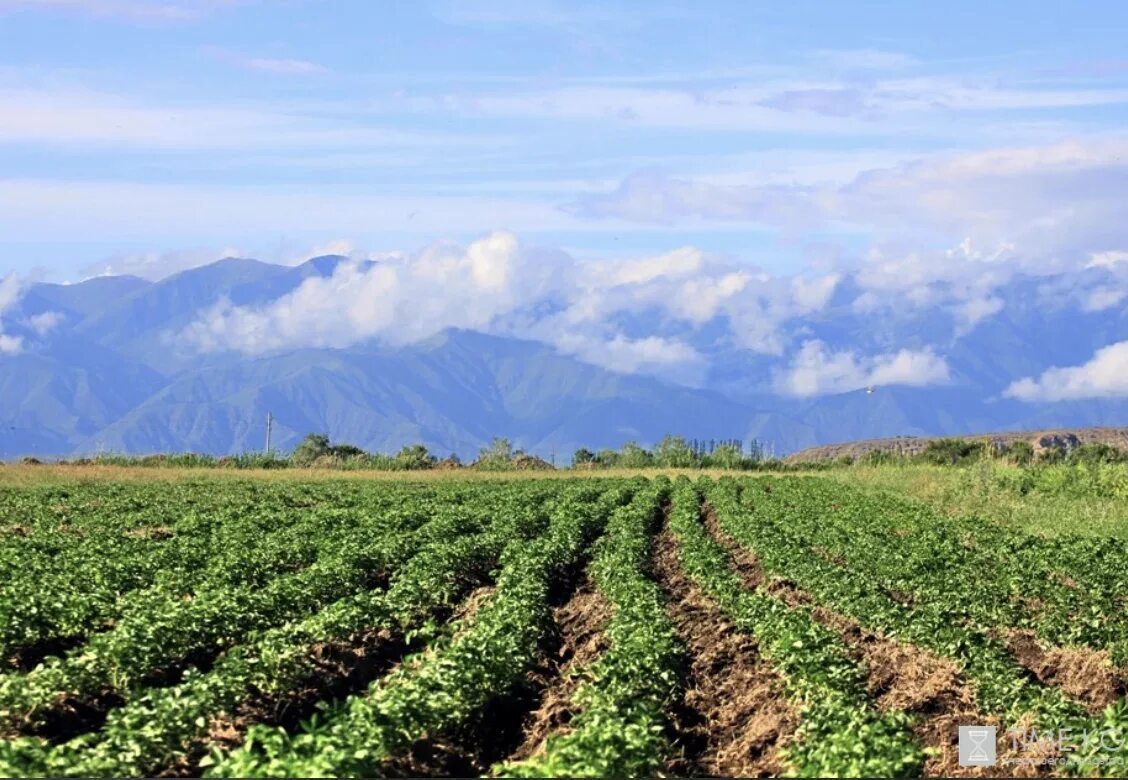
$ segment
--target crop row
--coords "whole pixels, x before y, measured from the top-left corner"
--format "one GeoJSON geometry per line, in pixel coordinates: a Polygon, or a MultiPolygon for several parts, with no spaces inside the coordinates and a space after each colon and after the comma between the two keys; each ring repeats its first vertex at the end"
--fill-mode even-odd
{"type": "Polygon", "coordinates": [[[427,516],[425,496],[413,496],[414,512],[397,511],[409,494],[402,489],[381,494],[375,506],[362,513],[353,509],[324,509],[314,512],[286,506],[271,508],[233,501],[230,506],[216,507],[205,518],[188,512],[175,518],[157,516],[170,521],[169,525],[153,525],[157,518],[111,521],[98,514],[60,525],[49,507],[37,507],[38,516],[26,517],[29,536],[7,534],[3,564],[8,574],[0,587],[0,656],[7,656],[35,643],[90,634],[116,622],[133,602],[148,599],[152,590],[188,595],[198,589],[238,586],[260,587],[279,575],[311,564],[332,539],[330,532],[361,524],[408,531],[427,516]]]}
{"type": "Polygon", "coordinates": [[[223,655],[208,673],[192,672],[176,687],[151,689],[109,714],[103,728],[56,746],[34,737],[0,743],[0,776],[146,776],[185,757],[188,747],[202,742],[212,725],[250,697],[282,700],[317,672],[313,647],[355,640],[359,634],[385,629],[401,636],[419,630],[427,620],[449,608],[472,587],[486,580],[504,544],[518,545],[542,532],[546,519],[538,495],[531,491],[511,492],[502,503],[488,502],[497,519],[483,533],[466,533],[465,515],[457,514],[432,521],[417,553],[394,574],[388,591],[365,591],[335,602],[317,614],[270,629],[223,655]]]}
{"type": "MultiPolygon", "coordinates": [[[[150,685],[155,675],[201,653],[205,659],[235,644],[250,632],[267,628],[305,614],[351,594],[401,565],[423,542],[450,534],[449,523],[430,521],[419,530],[382,534],[383,524],[363,523],[325,535],[323,556],[305,569],[273,579],[264,587],[213,588],[187,596],[159,589],[145,590],[146,598],[134,600],[112,629],[92,636],[88,642],[62,657],[53,657],[29,673],[0,675],[0,721],[20,728],[33,728],[64,698],[84,697],[111,690],[126,698],[150,685]]],[[[421,503],[409,511],[451,518],[463,533],[477,532],[493,515],[498,504],[488,498],[479,503],[437,507],[421,503]]]]}
{"type": "MultiPolygon", "coordinates": [[[[835,558],[838,548],[824,549],[811,541],[824,539],[815,528],[826,528],[832,521],[810,524],[799,517],[795,493],[782,490],[776,481],[749,483],[743,498],[737,483],[726,479],[708,488],[708,496],[724,528],[743,546],[755,553],[766,572],[789,579],[818,601],[878,633],[923,647],[955,662],[974,689],[978,708],[983,714],[999,716],[1012,725],[1032,717],[1039,728],[1068,728],[1125,732],[1124,709],[1113,706],[1096,718],[1089,717],[1082,706],[1056,688],[1041,685],[1015,660],[993,630],[970,620],[965,602],[968,586],[912,591],[909,597],[891,593],[864,568],[845,566],[835,558]]],[[[864,539],[867,516],[855,516],[859,539],[864,539]]],[[[1085,766],[1086,755],[1076,754],[1077,766],[1085,766]]],[[[987,589],[977,596],[986,599],[996,597],[987,589]]],[[[877,539],[856,544],[881,544],[877,539]]]]}
{"type": "Polygon", "coordinates": [[[959,617],[992,627],[1032,628],[1052,644],[1080,644],[1111,651],[1117,662],[1128,662],[1128,605],[1123,594],[1128,590],[1128,549],[1121,540],[1046,539],[1012,531],[979,518],[943,518],[922,505],[892,496],[848,488],[819,479],[786,479],[752,482],[749,497],[754,506],[762,504],[773,521],[845,558],[849,565],[896,592],[910,591],[919,598],[945,598],[959,617]],[[754,488],[768,486],[771,492],[754,488]]]}
{"type": "Polygon", "coordinates": [[[566,495],[556,503],[548,531],[533,541],[506,547],[495,591],[476,613],[457,627],[449,644],[437,644],[415,661],[376,681],[366,692],[350,698],[322,718],[308,720],[299,733],[292,735],[279,727],[253,726],[240,749],[217,755],[208,775],[249,777],[370,776],[381,774],[386,764],[418,739],[452,730],[472,719],[489,702],[514,689],[533,665],[551,619],[550,592],[554,580],[576,565],[591,539],[599,532],[611,511],[629,496],[623,489],[613,489],[595,503],[566,495]]]}
{"type": "Polygon", "coordinates": [[[925,756],[909,733],[909,719],[903,712],[877,712],[866,693],[864,671],[855,663],[839,636],[817,621],[806,606],[791,606],[761,590],[747,591],[733,570],[727,553],[700,522],[700,494],[688,480],[679,479],[669,525],[678,539],[681,561],[688,574],[739,628],[754,636],[762,653],[783,677],[788,695],[799,707],[802,721],[786,754],[794,772],[802,776],[904,776],[918,772],[925,756]]]}
{"type": "Polygon", "coordinates": [[[496,772],[502,776],[547,777],[623,777],[656,776],[662,769],[670,751],[665,732],[668,709],[679,687],[685,654],[665,611],[662,591],[648,573],[652,534],[660,518],[662,501],[669,494],[669,482],[663,478],[635,495],[631,503],[615,511],[608,522],[605,535],[597,541],[589,571],[598,590],[614,608],[606,632],[609,648],[586,668],[577,671],[587,679],[574,693],[571,705],[575,711],[566,733],[549,736],[542,751],[527,760],[499,766],[496,772]]]}

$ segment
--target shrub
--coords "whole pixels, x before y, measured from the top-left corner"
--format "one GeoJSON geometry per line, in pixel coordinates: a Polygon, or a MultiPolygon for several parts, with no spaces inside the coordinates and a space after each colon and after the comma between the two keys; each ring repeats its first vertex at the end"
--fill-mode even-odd
{"type": "Polygon", "coordinates": [[[489,446],[481,449],[478,460],[472,465],[475,469],[488,471],[495,470],[509,470],[513,468],[513,447],[508,439],[495,437],[489,446]]]}
{"type": "Polygon", "coordinates": [[[294,449],[290,457],[291,462],[298,466],[309,466],[331,454],[331,447],[329,438],[326,434],[312,433],[306,436],[294,449]]]}
{"type": "Polygon", "coordinates": [[[919,457],[922,461],[938,465],[956,465],[977,460],[984,454],[985,447],[983,442],[974,442],[959,438],[943,438],[929,442],[919,457]]]}
{"type": "Polygon", "coordinates": [[[404,446],[395,457],[397,467],[408,470],[421,470],[433,468],[437,460],[422,443],[417,445],[404,446]]]}
{"type": "Polygon", "coordinates": [[[683,437],[667,435],[657,445],[654,452],[654,461],[658,466],[681,468],[692,467],[696,465],[696,455],[683,437]]]}
{"type": "Polygon", "coordinates": [[[654,458],[651,453],[634,442],[627,442],[621,449],[617,456],[617,465],[624,468],[644,468],[654,466],[654,458]]]}

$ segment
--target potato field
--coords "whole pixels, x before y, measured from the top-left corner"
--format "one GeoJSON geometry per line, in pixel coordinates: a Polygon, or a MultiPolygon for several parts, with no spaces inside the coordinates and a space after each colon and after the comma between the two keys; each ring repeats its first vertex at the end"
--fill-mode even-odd
{"type": "Polygon", "coordinates": [[[991,522],[990,515],[948,516],[909,499],[816,476],[655,477],[404,481],[196,478],[146,482],[80,481],[5,487],[0,500],[0,776],[702,776],[1125,775],[1128,771],[1128,542],[1113,538],[1035,535],[991,522]],[[995,763],[961,767],[957,729],[969,724],[995,727],[995,763]]]}

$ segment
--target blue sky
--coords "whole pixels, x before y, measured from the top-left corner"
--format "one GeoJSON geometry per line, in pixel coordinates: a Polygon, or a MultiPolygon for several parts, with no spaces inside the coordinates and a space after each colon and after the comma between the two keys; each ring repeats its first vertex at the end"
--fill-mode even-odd
{"type": "MultiPolygon", "coordinates": [[[[1125,181],[1119,161],[1128,113],[1128,7],[1121,3],[791,3],[316,2],[312,0],[0,0],[0,270],[64,281],[111,268],[154,275],[233,252],[286,262],[320,251],[415,251],[440,239],[466,243],[497,229],[511,231],[525,244],[561,248],[581,258],[640,257],[688,246],[781,274],[896,247],[939,251],[971,238],[981,247],[1047,240],[1045,233],[1024,230],[1040,210],[1090,184],[1105,204],[1125,181]],[[1006,179],[999,195],[1043,198],[992,221],[960,210],[962,192],[1006,179]],[[1053,157],[1096,161],[1081,180],[1049,176],[1037,164],[1053,157]],[[936,193],[937,172],[958,179],[970,164],[986,171],[936,193]],[[1019,157],[1025,180],[1011,175],[1019,157]]],[[[1099,208],[1085,229],[1050,245],[1069,262],[1125,248],[1099,208]]]]}

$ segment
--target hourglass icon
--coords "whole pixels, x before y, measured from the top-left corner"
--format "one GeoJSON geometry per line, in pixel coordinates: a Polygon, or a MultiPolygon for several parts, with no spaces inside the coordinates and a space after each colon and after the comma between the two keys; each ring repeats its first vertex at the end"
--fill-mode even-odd
{"type": "Polygon", "coordinates": [[[996,726],[959,726],[959,765],[964,766],[993,766],[996,762],[996,726]]]}

